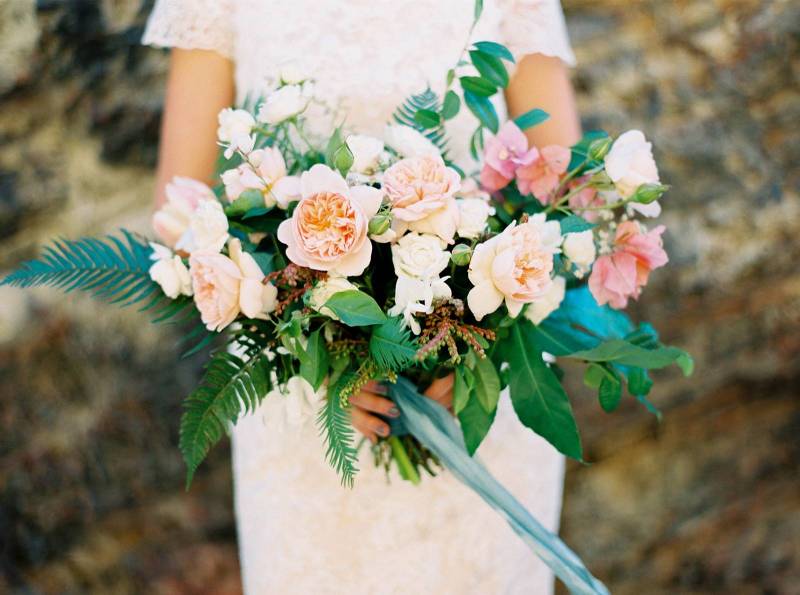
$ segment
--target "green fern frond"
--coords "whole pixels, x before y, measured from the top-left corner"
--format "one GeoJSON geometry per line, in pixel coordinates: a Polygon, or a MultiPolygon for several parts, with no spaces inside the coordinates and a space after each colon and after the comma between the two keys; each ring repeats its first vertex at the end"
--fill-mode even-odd
{"type": "Polygon", "coordinates": [[[337,382],[334,390],[329,390],[325,404],[318,414],[317,423],[321,433],[323,434],[326,446],[326,457],[328,461],[340,476],[342,484],[347,487],[353,486],[355,476],[358,471],[357,464],[357,450],[353,444],[354,431],[351,422],[349,409],[343,407],[339,399],[338,390],[346,379],[342,378],[337,382]]]}
{"type": "Polygon", "coordinates": [[[369,346],[370,354],[377,364],[382,368],[398,372],[411,364],[415,359],[418,347],[408,330],[404,327],[401,317],[391,317],[383,324],[374,328],[370,340],[369,346]]]}
{"type": "Polygon", "coordinates": [[[244,360],[222,349],[216,352],[208,364],[201,385],[184,401],[184,412],[181,420],[179,445],[187,467],[187,489],[191,483],[194,473],[213,445],[221,439],[228,423],[235,423],[240,416],[255,409],[272,387],[271,364],[263,352],[248,360],[244,360]]]}
{"type": "Polygon", "coordinates": [[[422,93],[409,95],[393,114],[393,119],[398,123],[418,130],[432,142],[441,152],[443,159],[447,160],[448,143],[443,126],[426,130],[415,120],[415,114],[421,110],[439,112],[441,108],[438,94],[428,87],[422,93]]]}
{"type": "Polygon", "coordinates": [[[55,287],[68,292],[79,290],[89,292],[98,298],[125,306],[153,297],[156,301],[163,296],[158,285],[151,280],[148,271],[152,263],[150,257],[152,250],[146,242],[123,229],[123,239],[110,236],[103,239],[93,238],[83,238],[76,240],[57,240],[45,249],[41,257],[25,262],[16,270],[0,281],[0,285],[9,285],[24,288],[39,286],[55,287]]]}

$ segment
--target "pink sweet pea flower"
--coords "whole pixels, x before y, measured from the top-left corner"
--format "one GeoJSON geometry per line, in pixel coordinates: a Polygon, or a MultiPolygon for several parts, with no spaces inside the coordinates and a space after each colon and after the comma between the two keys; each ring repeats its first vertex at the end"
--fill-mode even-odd
{"type": "Polygon", "coordinates": [[[567,170],[571,157],[570,149],[557,145],[549,145],[542,149],[533,161],[519,168],[516,173],[517,177],[517,186],[523,195],[531,194],[543,204],[551,203],[554,198],[552,194],[559,184],[561,177],[567,170]]]}
{"type": "Polygon", "coordinates": [[[539,156],[536,148],[529,148],[527,138],[518,126],[512,121],[507,121],[500,129],[497,135],[487,141],[484,152],[484,165],[480,175],[480,180],[483,187],[490,191],[496,191],[502,189],[510,183],[519,167],[530,163],[539,156]]]}
{"type": "Polygon", "coordinates": [[[634,221],[626,221],[618,225],[614,241],[614,252],[601,256],[595,261],[589,280],[589,288],[596,301],[601,305],[608,303],[612,308],[621,309],[626,307],[629,298],[637,299],[647,282],[651,271],[662,266],[668,262],[668,256],[664,250],[661,236],[666,228],[662,225],[643,233],[639,224],[634,221]]]}

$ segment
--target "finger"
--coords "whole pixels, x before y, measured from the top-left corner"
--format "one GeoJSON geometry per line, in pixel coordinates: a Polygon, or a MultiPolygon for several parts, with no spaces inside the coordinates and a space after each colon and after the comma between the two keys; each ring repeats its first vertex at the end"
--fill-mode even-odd
{"type": "Polygon", "coordinates": [[[390,400],[362,390],[360,393],[351,397],[351,403],[362,409],[372,412],[391,417],[398,417],[400,412],[393,402],[390,400]]]}
{"type": "Polygon", "coordinates": [[[448,376],[434,380],[427,390],[425,391],[425,395],[434,400],[448,407],[452,404],[452,392],[454,384],[454,378],[453,374],[449,374],[448,376]]]}
{"type": "Polygon", "coordinates": [[[390,426],[378,417],[358,407],[353,407],[351,415],[353,426],[368,438],[374,442],[376,441],[376,436],[388,437],[390,433],[390,426]]]}
{"type": "Polygon", "coordinates": [[[380,395],[388,395],[388,390],[386,386],[374,380],[369,380],[362,390],[375,394],[380,395]]]}

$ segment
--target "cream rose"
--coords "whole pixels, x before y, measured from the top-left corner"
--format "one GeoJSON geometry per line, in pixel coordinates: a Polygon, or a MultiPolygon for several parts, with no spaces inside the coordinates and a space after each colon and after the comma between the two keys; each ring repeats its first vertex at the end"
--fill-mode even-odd
{"type": "Polygon", "coordinates": [[[655,161],[652,154],[652,146],[640,130],[630,130],[619,136],[613,144],[605,159],[605,167],[608,175],[622,198],[629,198],[640,185],[659,182],[659,175],[655,161]]]}
{"type": "Polygon", "coordinates": [[[387,145],[403,157],[436,156],[440,156],[440,151],[429,139],[415,129],[407,126],[396,124],[388,124],[385,129],[384,138],[387,145]]]}
{"type": "Polygon", "coordinates": [[[190,271],[194,292],[194,299],[204,324],[210,331],[220,331],[233,322],[241,312],[251,318],[263,318],[275,309],[277,290],[273,285],[263,283],[264,275],[251,255],[243,252],[239,240],[233,238],[229,245],[230,257],[215,252],[195,252],[190,257],[190,271]]]}
{"type": "Polygon", "coordinates": [[[566,281],[564,277],[556,276],[548,289],[540,298],[529,304],[524,313],[525,317],[535,324],[538,325],[559,307],[565,296],[566,281]]]}
{"type": "Polygon", "coordinates": [[[332,276],[316,284],[305,296],[305,302],[307,306],[323,315],[327,316],[335,320],[339,320],[335,313],[325,306],[328,300],[337,293],[345,291],[356,290],[356,286],[343,277],[332,276]]]}
{"type": "Polygon", "coordinates": [[[225,171],[221,176],[229,200],[234,202],[245,190],[256,189],[263,193],[265,206],[270,207],[277,205],[285,210],[290,202],[299,200],[299,178],[287,175],[286,165],[283,156],[277,148],[268,147],[253,151],[248,158],[248,162],[230,170],[225,171]]]}
{"type": "Polygon", "coordinates": [[[372,245],[367,236],[369,219],[376,214],[381,205],[383,194],[380,190],[367,186],[349,187],[341,175],[324,165],[318,163],[300,177],[301,199],[290,218],[282,222],[278,229],[278,239],[286,245],[288,258],[296,264],[340,276],[356,276],[362,273],[371,261],[372,245]]]}
{"type": "Polygon", "coordinates": [[[467,298],[468,305],[477,320],[494,311],[505,301],[509,314],[513,317],[517,316],[524,305],[542,297],[550,288],[554,254],[558,252],[561,241],[559,222],[546,221],[544,214],[540,213],[530,217],[528,222],[517,225],[513,223],[500,234],[476,246],[470,263],[468,275],[474,286],[470,291],[467,298]]]}
{"type": "Polygon", "coordinates": [[[189,253],[200,250],[204,251],[219,252],[228,240],[228,220],[221,205],[217,200],[201,202],[190,218],[189,227],[175,247],[189,253]]]}
{"type": "Polygon", "coordinates": [[[436,276],[447,267],[449,260],[449,254],[445,249],[446,244],[436,235],[409,233],[399,239],[391,248],[395,273],[399,276],[403,275],[414,278],[427,279],[436,276]]]}
{"type": "Polygon", "coordinates": [[[354,160],[350,171],[363,174],[372,174],[378,168],[381,156],[384,150],[384,142],[377,138],[365,135],[351,135],[347,137],[346,143],[353,155],[354,160]]]}
{"type": "Polygon", "coordinates": [[[180,256],[174,254],[167,247],[154,243],[150,243],[153,253],[150,259],[155,261],[148,271],[150,278],[160,286],[165,295],[171,299],[175,299],[180,295],[192,296],[191,278],[188,270],[180,256]]]}
{"type": "Polygon", "coordinates": [[[486,228],[488,217],[493,213],[493,209],[487,200],[479,198],[462,198],[456,200],[459,213],[458,224],[456,232],[458,236],[468,239],[475,239],[482,235],[486,228]]]}
{"type": "Polygon", "coordinates": [[[175,248],[178,242],[188,229],[193,214],[200,204],[204,202],[216,202],[216,198],[213,192],[208,186],[192,179],[183,177],[176,177],[165,186],[166,203],[153,215],[152,225],[156,233],[163,242],[171,248],[175,248]]]}
{"type": "Polygon", "coordinates": [[[565,256],[583,273],[587,272],[596,258],[596,248],[594,238],[593,230],[585,230],[587,231],[566,234],[563,242],[562,249],[565,256]]]}
{"type": "Polygon", "coordinates": [[[311,83],[285,85],[271,93],[261,105],[258,112],[258,121],[270,124],[277,124],[295,116],[305,110],[310,101],[313,90],[311,83]]]}

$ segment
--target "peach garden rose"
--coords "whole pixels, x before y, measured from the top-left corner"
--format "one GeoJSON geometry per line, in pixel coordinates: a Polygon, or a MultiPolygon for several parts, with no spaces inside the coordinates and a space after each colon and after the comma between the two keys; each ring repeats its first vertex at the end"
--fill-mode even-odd
{"type": "Polygon", "coordinates": [[[156,211],[152,218],[152,225],[156,233],[166,246],[174,249],[181,238],[188,229],[193,215],[201,203],[205,201],[217,201],[214,193],[207,185],[189,178],[176,176],[165,187],[166,201],[162,207],[156,211]]]}
{"type": "Polygon", "coordinates": [[[378,189],[368,186],[349,187],[342,176],[325,165],[317,164],[301,176],[301,199],[290,218],[282,222],[278,229],[278,239],[287,245],[287,256],[295,264],[317,270],[325,271],[345,277],[360,275],[369,264],[372,252],[372,244],[367,236],[369,219],[377,212],[381,205],[383,193],[378,189]]]}
{"type": "Polygon", "coordinates": [[[511,316],[516,317],[524,305],[543,297],[548,291],[552,282],[553,256],[558,252],[561,239],[559,222],[545,220],[545,215],[540,213],[530,217],[529,221],[517,225],[513,223],[498,235],[476,246],[469,267],[469,280],[474,285],[467,297],[468,306],[477,320],[497,310],[504,302],[511,316]]]}

